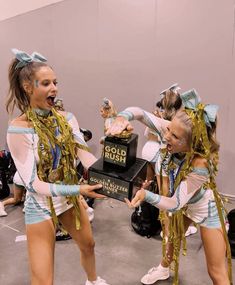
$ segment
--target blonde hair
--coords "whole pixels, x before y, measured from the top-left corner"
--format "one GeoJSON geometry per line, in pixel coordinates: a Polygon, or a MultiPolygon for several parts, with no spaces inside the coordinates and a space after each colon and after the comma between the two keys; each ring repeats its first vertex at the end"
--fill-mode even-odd
{"type": "MultiPolygon", "coordinates": [[[[193,129],[194,127],[193,122],[189,115],[187,114],[186,110],[182,109],[176,113],[175,118],[176,118],[183,124],[185,128],[186,137],[186,141],[190,146],[192,142],[193,129]]],[[[210,122],[211,126],[212,127],[210,127],[206,125],[207,134],[210,145],[210,153],[213,154],[218,152],[220,147],[219,143],[216,138],[216,132],[217,120],[213,123],[214,122],[210,122]]],[[[195,148],[196,148],[195,151],[200,151],[201,146],[199,142],[199,145],[196,145],[195,148]]]]}

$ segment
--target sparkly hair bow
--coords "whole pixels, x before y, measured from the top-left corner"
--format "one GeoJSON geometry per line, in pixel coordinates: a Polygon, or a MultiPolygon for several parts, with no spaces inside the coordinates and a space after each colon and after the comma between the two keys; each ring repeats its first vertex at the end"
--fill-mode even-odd
{"type": "MultiPolygon", "coordinates": [[[[196,90],[195,89],[191,89],[181,94],[180,96],[182,100],[182,102],[185,108],[195,110],[202,105],[201,103],[201,99],[196,90]]],[[[218,109],[219,108],[218,105],[217,105],[208,104],[204,106],[204,120],[207,126],[209,126],[211,129],[211,122],[215,122],[218,109]]]]}
{"type": "Polygon", "coordinates": [[[176,83],[172,85],[168,88],[160,92],[160,94],[161,100],[165,95],[166,91],[169,91],[167,90],[174,92],[176,95],[180,89],[181,89],[178,84],[179,83],[176,83]]]}
{"type": "Polygon", "coordinates": [[[18,50],[18,49],[13,48],[12,51],[15,55],[15,56],[19,61],[16,66],[15,69],[17,69],[23,67],[32,62],[45,62],[48,60],[45,57],[40,54],[36,52],[34,52],[30,55],[29,56],[26,52],[18,50]]]}

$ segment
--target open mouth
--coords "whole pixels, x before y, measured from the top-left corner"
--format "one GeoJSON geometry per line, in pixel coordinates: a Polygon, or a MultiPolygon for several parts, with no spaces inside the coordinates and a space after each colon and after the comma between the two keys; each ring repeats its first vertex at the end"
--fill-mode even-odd
{"type": "Polygon", "coordinates": [[[54,103],[55,100],[55,96],[48,96],[50,97],[46,97],[48,98],[46,99],[48,104],[53,107],[55,102],[54,103]]]}

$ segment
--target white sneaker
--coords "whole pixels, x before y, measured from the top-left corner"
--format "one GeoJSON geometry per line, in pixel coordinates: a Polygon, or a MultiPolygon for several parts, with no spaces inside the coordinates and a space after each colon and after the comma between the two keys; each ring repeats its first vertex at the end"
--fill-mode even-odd
{"type": "Polygon", "coordinates": [[[189,226],[186,232],[185,233],[185,237],[189,236],[190,235],[195,234],[197,231],[197,227],[193,226],[189,226]]]}
{"type": "Polygon", "coordinates": [[[147,274],[142,277],[141,282],[146,285],[150,284],[154,284],[156,281],[161,280],[165,280],[169,278],[170,276],[170,271],[169,267],[164,268],[161,264],[157,267],[154,267],[149,270],[147,274]]]}
{"type": "Polygon", "coordinates": [[[89,221],[92,222],[94,218],[94,209],[90,207],[89,206],[86,210],[88,215],[89,221]]]}
{"type": "Polygon", "coordinates": [[[99,277],[98,276],[96,281],[91,281],[87,280],[85,284],[86,285],[109,285],[105,280],[99,277]]]}
{"type": "MultiPolygon", "coordinates": [[[[196,233],[197,231],[197,227],[193,226],[189,226],[186,232],[185,233],[185,237],[189,237],[188,236],[196,233]]],[[[160,233],[160,237],[163,238],[163,233],[162,230],[160,233]]]]}
{"type": "Polygon", "coordinates": [[[4,208],[4,204],[3,206],[2,202],[0,202],[0,217],[7,216],[7,214],[4,208]]]}

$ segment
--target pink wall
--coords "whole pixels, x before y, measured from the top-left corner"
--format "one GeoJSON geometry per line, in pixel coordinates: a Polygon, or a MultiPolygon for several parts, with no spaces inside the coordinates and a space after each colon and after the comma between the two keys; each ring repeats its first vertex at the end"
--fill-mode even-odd
{"type": "MultiPolygon", "coordinates": [[[[233,185],[235,153],[233,148],[234,132],[234,122],[232,107],[235,103],[233,78],[235,69],[233,44],[234,28],[234,0],[223,1],[219,0],[99,0],[67,0],[11,19],[0,22],[0,36],[1,40],[0,49],[0,81],[0,95],[3,100],[7,89],[7,68],[12,56],[9,48],[14,47],[30,52],[34,50],[39,51],[47,57],[57,73],[59,81],[60,95],[64,100],[67,109],[72,111],[77,116],[81,126],[91,129],[94,135],[91,146],[96,155],[100,156],[100,147],[98,142],[103,130],[103,123],[99,113],[99,107],[103,97],[108,97],[115,102],[119,110],[127,106],[133,105],[140,106],[151,111],[158,97],[159,92],[175,82],[180,84],[183,91],[195,87],[205,102],[219,104],[220,108],[218,136],[221,143],[221,162],[218,183],[222,192],[234,194],[233,185]]],[[[0,111],[1,120],[0,139],[0,145],[4,145],[7,122],[7,116],[2,104],[0,111]]],[[[143,132],[144,127],[135,122],[136,132],[143,132]]],[[[139,149],[144,141],[142,137],[139,141],[139,149]]]]}
{"type": "Polygon", "coordinates": [[[39,8],[58,2],[62,1],[64,0],[39,0],[35,1],[29,0],[23,0],[19,1],[11,0],[0,0],[0,21],[13,17],[17,15],[20,15],[29,11],[32,11],[39,8]]]}

